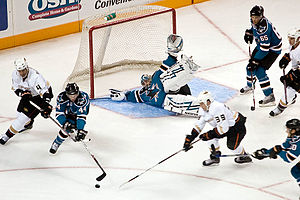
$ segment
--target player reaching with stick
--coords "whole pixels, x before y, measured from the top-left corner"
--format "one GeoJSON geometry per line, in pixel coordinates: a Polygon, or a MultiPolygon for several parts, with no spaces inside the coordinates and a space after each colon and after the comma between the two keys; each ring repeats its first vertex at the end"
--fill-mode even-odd
{"type": "Polygon", "coordinates": [[[25,58],[19,58],[14,61],[15,69],[12,74],[12,88],[16,95],[21,98],[17,108],[17,118],[13,121],[11,125],[8,129],[5,134],[2,135],[0,142],[3,145],[14,136],[18,133],[28,130],[32,128],[35,117],[40,113],[44,118],[48,118],[52,110],[52,107],[49,103],[53,97],[52,90],[50,85],[39,72],[29,66],[25,58]],[[32,102],[39,106],[43,111],[40,111],[29,102],[32,102]]]}
{"type": "MultiPolygon", "coordinates": [[[[82,91],[80,91],[78,85],[75,83],[68,83],[64,91],[59,94],[57,98],[56,114],[56,118],[66,132],[71,134],[76,133],[75,140],[78,141],[84,140],[87,134],[87,130],[84,130],[86,122],[86,118],[89,112],[90,103],[88,94],[82,91]]],[[[68,136],[67,134],[60,130],[56,138],[52,144],[50,149],[50,153],[55,154],[60,146],[65,140],[68,136]]]]}
{"type": "Polygon", "coordinates": [[[218,164],[220,161],[221,152],[220,150],[219,139],[227,137],[227,147],[235,154],[241,155],[234,159],[235,162],[240,164],[244,163],[248,163],[252,161],[251,157],[247,155],[242,145],[240,144],[246,134],[246,129],[245,125],[246,119],[241,113],[232,111],[225,105],[221,103],[214,100],[210,92],[206,91],[202,91],[199,95],[197,99],[200,104],[199,113],[198,111],[199,118],[195,124],[194,128],[192,129],[191,134],[186,136],[183,148],[187,151],[192,148],[191,144],[194,139],[199,135],[200,139],[207,142],[210,148],[211,153],[210,158],[202,162],[204,166],[208,166],[214,164],[218,164]],[[200,134],[207,122],[214,128],[208,132],[200,134]]]}

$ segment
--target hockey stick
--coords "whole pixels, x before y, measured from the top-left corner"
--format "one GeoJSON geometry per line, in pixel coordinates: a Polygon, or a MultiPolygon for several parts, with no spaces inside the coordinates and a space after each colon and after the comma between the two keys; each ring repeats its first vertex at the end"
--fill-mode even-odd
{"type": "MultiPolygon", "coordinates": [[[[98,181],[101,181],[106,175],[105,171],[104,170],[99,163],[96,158],[90,151],[87,146],[85,142],[81,140],[81,142],[86,150],[90,155],[96,163],[101,170],[102,171],[102,175],[101,175],[95,179],[98,181]]],[[[67,131],[63,129],[63,128],[50,114],[49,117],[59,128],[75,142],[77,142],[67,131]]],[[[33,102],[30,103],[40,111],[42,111],[41,108],[40,108],[33,102]]]]}
{"type": "Polygon", "coordinates": [[[234,157],[247,156],[252,156],[253,158],[253,155],[248,153],[244,154],[235,154],[221,155],[216,155],[216,157],[234,157]]]}
{"type": "MultiPolygon", "coordinates": [[[[144,174],[148,171],[149,171],[158,165],[169,159],[182,151],[184,151],[184,148],[183,148],[164,159],[159,162],[153,166],[145,170],[141,173],[137,175],[129,180],[120,185],[119,188],[120,188],[124,185],[132,181],[140,176],[144,174]]],[[[191,146],[197,142],[201,140],[202,139],[199,139],[191,143],[191,146]]]]}
{"type": "MultiPolygon", "coordinates": [[[[253,77],[253,73],[251,70],[251,85],[253,100],[253,106],[251,106],[251,111],[254,111],[255,109],[255,96],[254,91],[255,89],[253,77]]],[[[248,43],[248,50],[249,56],[251,59],[252,54],[251,56],[251,46],[249,41],[248,43]]]]}
{"type": "MultiPolygon", "coordinates": [[[[287,90],[286,81],[284,78],[284,90],[285,100],[286,106],[288,104],[287,97],[287,90]]],[[[283,75],[285,78],[285,68],[283,68],[283,75]]]]}

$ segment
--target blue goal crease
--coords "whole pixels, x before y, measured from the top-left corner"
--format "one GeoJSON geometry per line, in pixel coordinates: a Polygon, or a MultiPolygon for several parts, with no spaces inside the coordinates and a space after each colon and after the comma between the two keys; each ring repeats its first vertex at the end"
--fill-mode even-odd
{"type": "MultiPolygon", "coordinates": [[[[176,114],[172,112],[165,110],[162,108],[155,107],[144,103],[135,103],[123,101],[113,101],[108,98],[100,98],[91,100],[91,104],[120,114],[132,118],[153,118],[169,116],[175,116],[176,114]]],[[[232,98],[237,94],[237,90],[206,80],[198,78],[194,78],[193,80],[188,83],[192,93],[192,95],[197,97],[200,92],[204,90],[207,90],[211,92],[213,96],[217,101],[225,103],[232,98]]]]}

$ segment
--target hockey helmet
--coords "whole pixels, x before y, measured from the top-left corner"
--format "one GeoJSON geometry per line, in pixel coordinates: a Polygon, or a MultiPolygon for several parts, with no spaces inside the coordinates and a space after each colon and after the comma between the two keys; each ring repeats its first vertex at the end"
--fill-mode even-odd
{"type": "Polygon", "coordinates": [[[183,40],[181,36],[174,34],[172,34],[168,36],[167,40],[167,44],[168,52],[175,53],[176,53],[180,52],[183,46],[183,40]]]}
{"type": "Polygon", "coordinates": [[[250,11],[250,16],[258,16],[262,17],[264,14],[264,8],[261,6],[255,5],[250,11]]]}
{"type": "Polygon", "coordinates": [[[210,92],[208,91],[203,91],[198,95],[197,99],[199,103],[204,103],[208,108],[207,102],[208,100],[212,103],[214,100],[210,92]]]}
{"type": "Polygon", "coordinates": [[[286,122],[286,127],[289,129],[294,130],[297,132],[293,135],[300,135],[300,120],[298,119],[294,119],[296,118],[289,120],[286,122]]]}
{"type": "Polygon", "coordinates": [[[68,83],[65,89],[67,95],[71,95],[78,94],[79,92],[79,88],[77,84],[75,83],[68,83]]]}
{"type": "Polygon", "coordinates": [[[19,58],[15,60],[14,63],[14,64],[16,68],[16,70],[21,71],[28,68],[28,64],[25,58],[19,58]]]}
{"type": "Polygon", "coordinates": [[[141,77],[141,85],[143,86],[148,85],[146,84],[150,81],[148,80],[151,80],[151,75],[147,74],[143,74],[141,77]]]}
{"type": "Polygon", "coordinates": [[[295,39],[295,43],[293,45],[295,44],[300,36],[300,27],[296,27],[292,28],[292,29],[288,31],[288,37],[290,38],[294,38],[295,39]]]}

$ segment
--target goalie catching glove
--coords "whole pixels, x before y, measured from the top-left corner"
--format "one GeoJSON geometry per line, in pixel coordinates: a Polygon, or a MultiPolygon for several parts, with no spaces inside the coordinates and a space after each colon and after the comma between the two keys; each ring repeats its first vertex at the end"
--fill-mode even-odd
{"type": "Polygon", "coordinates": [[[117,90],[113,89],[109,89],[111,94],[110,93],[110,98],[115,101],[121,101],[125,99],[125,97],[126,97],[124,92],[117,90]]]}

